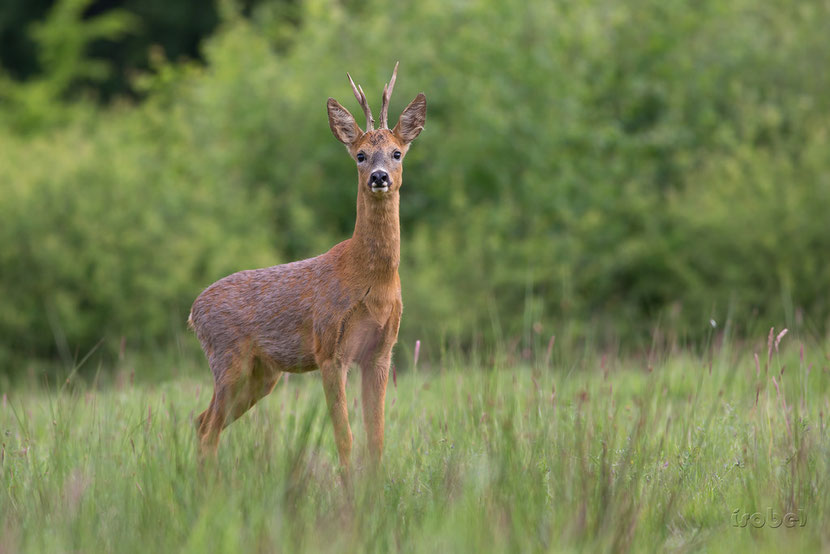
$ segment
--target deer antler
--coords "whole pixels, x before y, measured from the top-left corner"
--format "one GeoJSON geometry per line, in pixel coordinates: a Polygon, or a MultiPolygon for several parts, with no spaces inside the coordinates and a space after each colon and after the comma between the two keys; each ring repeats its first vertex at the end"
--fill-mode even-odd
{"type": "Polygon", "coordinates": [[[396,80],[396,78],[399,62],[396,62],[390,82],[384,86],[380,119],[380,129],[389,128],[388,121],[388,116],[389,102],[396,80]]]}
{"type": "Polygon", "coordinates": [[[363,110],[367,120],[366,127],[366,132],[374,130],[374,119],[373,117],[365,95],[360,85],[355,85],[355,84],[348,72],[347,71],[347,76],[350,82],[354,94],[363,110]]]}

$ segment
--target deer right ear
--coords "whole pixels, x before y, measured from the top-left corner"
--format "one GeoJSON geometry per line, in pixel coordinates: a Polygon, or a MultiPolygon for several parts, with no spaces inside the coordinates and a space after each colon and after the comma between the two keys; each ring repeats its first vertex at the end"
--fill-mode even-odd
{"type": "Polygon", "coordinates": [[[327,102],[327,108],[330,127],[334,136],[341,142],[348,146],[358,140],[363,134],[353,117],[348,110],[341,105],[333,98],[329,98],[327,102]]]}

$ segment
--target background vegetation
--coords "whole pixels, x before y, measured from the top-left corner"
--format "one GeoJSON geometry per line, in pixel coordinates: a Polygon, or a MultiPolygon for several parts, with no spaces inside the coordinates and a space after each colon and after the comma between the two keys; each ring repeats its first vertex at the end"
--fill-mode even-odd
{"type": "Polygon", "coordinates": [[[112,361],[123,343],[149,350],[175,347],[193,298],[209,283],[233,271],[314,256],[350,235],[354,223],[355,171],[328,128],[324,104],[329,95],[356,111],[344,73],[349,70],[376,101],[396,59],[402,64],[391,112],[396,115],[419,90],[429,101],[428,125],[407,160],[402,200],[404,315],[401,344],[424,338],[424,356],[434,357],[447,346],[470,350],[508,346],[520,354],[556,334],[560,340],[641,346],[658,325],[680,342],[705,338],[710,319],[742,336],[779,323],[815,336],[825,335],[830,315],[830,232],[830,72],[825,23],[830,15],[828,2],[668,1],[453,2],[426,0],[415,3],[347,2],[159,3],[63,1],[4,3],[0,92],[0,375],[31,368],[31,360],[78,359],[103,341],[97,353],[112,361]]]}

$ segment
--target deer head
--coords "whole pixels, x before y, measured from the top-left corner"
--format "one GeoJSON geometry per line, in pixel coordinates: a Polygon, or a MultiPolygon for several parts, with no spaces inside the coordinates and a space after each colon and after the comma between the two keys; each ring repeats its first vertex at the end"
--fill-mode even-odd
{"type": "Polygon", "coordinates": [[[397,62],[390,82],[384,86],[379,129],[374,130],[374,119],[362,88],[353,81],[347,72],[352,89],[366,117],[366,128],[365,132],[359,127],[351,113],[334,99],[329,97],[327,104],[328,116],[331,129],[335,137],[344,144],[357,165],[359,177],[360,190],[368,192],[371,197],[382,198],[388,194],[399,190],[402,180],[402,163],[410,144],[420,133],[424,125],[426,113],[426,100],[423,93],[419,93],[415,98],[403,111],[396,126],[390,130],[388,124],[389,101],[396,81],[398,65],[397,62]]]}

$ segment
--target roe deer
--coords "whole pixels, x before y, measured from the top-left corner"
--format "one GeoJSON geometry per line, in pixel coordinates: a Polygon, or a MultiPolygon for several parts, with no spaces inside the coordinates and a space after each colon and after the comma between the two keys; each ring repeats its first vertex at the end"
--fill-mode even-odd
{"type": "Polygon", "coordinates": [[[398,271],[400,256],[399,193],[402,182],[402,162],[412,141],[419,135],[425,122],[426,100],[422,92],[406,107],[392,131],[388,126],[387,114],[397,72],[397,63],[390,82],[384,87],[379,129],[375,130],[373,117],[363,90],[347,75],[354,93],[366,117],[366,132],[362,131],[351,114],[332,97],[326,102],[331,133],[346,146],[358,169],[357,213],[353,236],[317,257],[276,266],[234,273],[210,285],[194,302],[188,321],[200,341],[215,379],[214,393],[209,406],[197,419],[201,453],[215,454],[221,430],[272,391],[283,372],[302,373],[319,368],[342,469],[348,470],[352,443],[345,392],[347,369],[356,362],[362,373],[362,403],[371,461],[377,465],[382,453],[384,426],[384,401],[392,349],[396,342],[402,310],[401,289],[398,271]]]}

